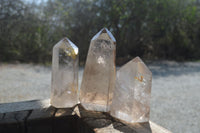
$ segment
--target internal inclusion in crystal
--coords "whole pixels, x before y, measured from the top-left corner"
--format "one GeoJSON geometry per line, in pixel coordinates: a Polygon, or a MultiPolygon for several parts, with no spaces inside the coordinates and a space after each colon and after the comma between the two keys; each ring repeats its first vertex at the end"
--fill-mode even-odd
{"type": "Polygon", "coordinates": [[[111,115],[117,118],[125,121],[130,123],[141,122],[145,122],[149,121],[150,103],[151,90],[152,78],[152,74],[151,72],[144,63],[139,57],[137,57],[132,60],[120,68],[117,72],[116,84],[115,87],[114,94],[111,107],[111,115]]]}
{"type": "Polygon", "coordinates": [[[78,102],[78,70],[79,66],[78,61],[78,47],[74,44],[67,38],[64,38],[56,44],[53,48],[52,68],[52,81],[51,100],[51,104],[56,107],[59,108],[71,107],[77,104],[78,102]]]}
{"type": "Polygon", "coordinates": [[[100,111],[108,111],[111,102],[115,80],[115,57],[116,45],[116,41],[112,34],[105,28],[104,28],[94,36],[91,41],[89,50],[87,58],[81,86],[80,101],[83,106],[87,109],[89,110],[100,111]]]}

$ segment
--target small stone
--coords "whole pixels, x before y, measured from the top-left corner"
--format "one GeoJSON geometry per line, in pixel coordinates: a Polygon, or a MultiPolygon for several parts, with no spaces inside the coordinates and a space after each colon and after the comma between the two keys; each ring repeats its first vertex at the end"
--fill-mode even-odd
{"type": "Polygon", "coordinates": [[[116,83],[111,108],[111,115],[117,118],[125,121],[129,123],[141,122],[145,122],[149,121],[150,105],[151,90],[152,80],[152,74],[151,72],[139,57],[137,57],[132,60],[120,68],[117,72],[116,83]]]}
{"type": "Polygon", "coordinates": [[[50,102],[52,106],[59,108],[63,108],[72,107],[78,103],[78,73],[79,67],[78,60],[79,62],[78,51],[78,47],[74,44],[67,38],[64,38],[56,44],[53,48],[52,70],[52,79],[51,102],[50,102]]]}
{"type": "Polygon", "coordinates": [[[116,41],[112,34],[105,28],[104,28],[94,36],[91,41],[89,50],[87,58],[81,86],[80,93],[80,101],[84,108],[88,110],[98,111],[102,111],[105,112],[109,110],[109,107],[111,103],[115,81],[115,61],[116,45],[116,41]]]}

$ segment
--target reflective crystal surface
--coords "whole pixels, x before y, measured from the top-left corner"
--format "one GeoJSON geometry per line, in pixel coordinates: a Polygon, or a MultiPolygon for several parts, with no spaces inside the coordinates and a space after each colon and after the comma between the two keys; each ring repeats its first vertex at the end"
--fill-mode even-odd
{"type": "Polygon", "coordinates": [[[52,78],[51,101],[51,105],[58,108],[72,107],[78,103],[78,71],[79,67],[78,60],[78,47],[74,44],[67,38],[64,38],[56,44],[53,48],[52,68],[52,78]]]}
{"type": "Polygon", "coordinates": [[[150,104],[151,91],[152,79],[152,74],[151,72],[139,57],[137,57],[132,60],[123,66],[117,71],[116,82],[111,108],[111,115],[117,118],[125,121],[130,123],[141,122],[146,122],[149,120],[150,104]]]}
{"type": "Polygon", "coordinates": [[[115,39],[111,33],[105,28],[104,28],[92,38],[90,45],[89,51],[87,57],[83,78],[80,91],[80,101],[84,108],[88,110],[101,111],[107,111],[109,110],[109,106],[111,102],[114,87],[115,81],[115,61],[116,43],[115,39]]]}

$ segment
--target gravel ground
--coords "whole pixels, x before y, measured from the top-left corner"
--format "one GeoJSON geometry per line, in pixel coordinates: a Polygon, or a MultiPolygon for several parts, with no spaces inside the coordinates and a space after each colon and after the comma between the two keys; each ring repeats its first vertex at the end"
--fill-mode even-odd
{"type": "MultiPolygon", "coordinates": [[[[200,73],[200,63],[187,62],[183,63],[171,62],[167,61],[158,62],[147,63],[153,74],[152,97],[151,102],[151,120],[175,133],[200,133],[200,73]]],[[[38,65],[26,64],[0,64],[0,103],[5,103],[9,102],[30,100],[37,99],[44,99],[49,98],[50,92],[51,72],[51,68],[38,65]]],[[[81,68],[80,73],[79,84],[81,81],[82,74],[83,72],[83,68],[81,68]]]]}

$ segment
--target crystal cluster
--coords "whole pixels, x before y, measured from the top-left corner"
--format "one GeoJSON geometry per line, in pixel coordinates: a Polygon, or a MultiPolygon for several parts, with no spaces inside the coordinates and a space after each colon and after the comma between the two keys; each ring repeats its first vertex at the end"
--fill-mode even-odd
{"type": "Polygon", "coordinates": [[[80,91],[80,101],[84,108],[89,109],[87,110],[102,111],[108,111],[110,106],[114,87],[115,83],[115,63],[116,43],[115,39],[113,36],[106,28],[104,28],[94,36],[91,41],[89,51],[87,57],[83,78],[80,91]]]}
{"type": "Polygon", "coordinates": [[[92,38],[89,49],[88,53],[84,72],[80,89],[80,96],[78,89],[78,70],[79,66],[78,61],[78,48],[67,38],[65,38],[56,44],[53,49],[52,72],[52,80],[51,103],[54,106],[58,108],[66,108],[72,107],[77,104],[79,99],[83,107],[88,110],[108,112],[114,117],[120,119],[129,123],[144,122],[149,121],[150,103],[151,92],[152,76],[151,72],[140,58],[138,56],[120,68],[117,72],[117,77],[116,74],[115,60],[116,46],[116,41],[112,34],[105,27],[92,38]]]}
{"type": "Polygon", "coordinates": [[[150,104],[151,90],[152,78],[152,74],[151,72],[139,57],[137,57],[132,60],[120,68],[117,72],[115,89],[114,93],[113,100],[111,107],[111,115],[115,117],[130,123],[141,122],[146,122],[149,120],[150,104]]]}
{"type": "Polygon", "coordinates": [[[51,100],[51,105],[52,105],[58,108],[72,107],[78,103],[78,70],[79,66],[78,61],[78,47],[74,44],[67,38],[64,38],[56,44],[53,48],[52,70],[52,81],[51,100]]]}

